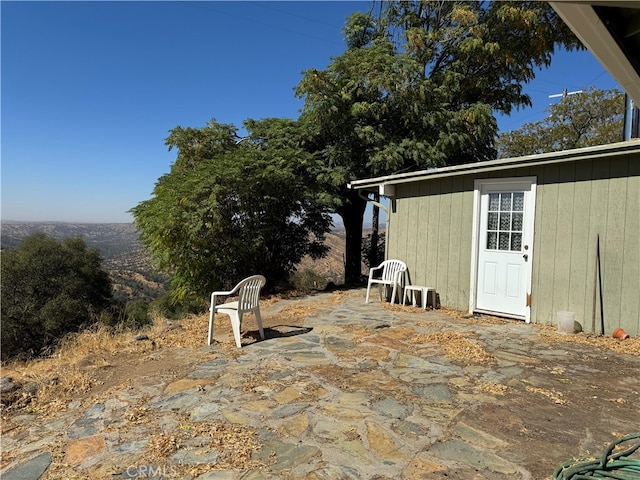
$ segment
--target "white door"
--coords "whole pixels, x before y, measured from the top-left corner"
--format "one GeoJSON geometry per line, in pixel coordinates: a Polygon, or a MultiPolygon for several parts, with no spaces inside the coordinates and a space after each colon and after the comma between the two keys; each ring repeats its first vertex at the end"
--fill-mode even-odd
{"type": "Polygon", "coordinates": [[[529,320],[528,296],[530,292],[531,280],[531,270],[535,196],[535,181],[531,179],[507,179],[505,180],[478,180],[476,184],[479,195],[479,220],[477,226],[477,272],[475,310],[496,313],[529,320]]]}

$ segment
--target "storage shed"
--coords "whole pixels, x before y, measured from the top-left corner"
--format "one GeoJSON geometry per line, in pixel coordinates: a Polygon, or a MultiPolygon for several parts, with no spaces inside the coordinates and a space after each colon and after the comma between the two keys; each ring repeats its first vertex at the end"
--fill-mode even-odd
{"type": "Polygon", "coordinates": [[[350,188],[378,192],[388,197],[386,257],[401,259],[407,263],[411,283],[435,287],[442,305],[471,312],[482,312],[545,324],[555,324],[557,312],[572,312],[585,331],[599,332],[602,324],[607,335],[619,326],[632,336],[640,335],[640,139],[615,144],[455,166],[354,181],[350,188]]]}

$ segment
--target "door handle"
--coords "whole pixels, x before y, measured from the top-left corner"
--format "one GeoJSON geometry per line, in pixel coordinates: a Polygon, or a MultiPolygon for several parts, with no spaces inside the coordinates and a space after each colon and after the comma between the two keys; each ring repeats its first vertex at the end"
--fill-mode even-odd
{"type": "Polygon", "coordinates": [[[528,259],[528,254],[524,254],[523,257],[523,258],[526,262],[528,259]]]}

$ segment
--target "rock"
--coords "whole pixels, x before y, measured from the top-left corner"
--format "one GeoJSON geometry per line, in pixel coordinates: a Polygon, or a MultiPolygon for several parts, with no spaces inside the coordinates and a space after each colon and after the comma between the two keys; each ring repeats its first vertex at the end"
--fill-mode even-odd
{"type": "Polygon", "coordinates": [[[105,438],[101,435],[93,435],[95,436],[86,437],[72,440],[67,446],[66,453],[64,461],[72,465],[79,465],[88,458],[103,453],[106,447],[105,438]]]}
{"type": "Polygon", "coordinates": [[[15,383],[12,377],[0,377],[0,393],[2,394],[11,392],[19,388],[19,384],[15,383]]]}
{"type": "Polygon", "coordinates": [[[50,465],[52,460],[50,452],[44,452],[2,474],[2,480],[38,480],[44,473],[50,465]]]}

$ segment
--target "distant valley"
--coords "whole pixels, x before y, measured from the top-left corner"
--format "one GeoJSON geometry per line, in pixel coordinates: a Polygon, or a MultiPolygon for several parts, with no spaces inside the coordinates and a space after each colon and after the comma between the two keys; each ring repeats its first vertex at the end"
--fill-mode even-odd
{"type": "MultiPolygon", "coordinates": [[[[151,300],[158,297],[167,290],[169,277],[154,271],[149,257],[139,239],[139,235],[133,223],[93,223],[33,222],[2,222],[1,231],[1,249],[17,248],[24,238],[38,231],[57,239],[72,237],[82,237],[88,246],[98,249],[103,258],[105,270],[109,272],[114,284],[116,296],[124,300],[140,298],[151,300]]],[[[344,230],[336,230],[327,235],[326,243],[331,249],[325,258],[314,261],[306,257],[297,268],[300,270],[309,269],[337,284],[343,283],[344,230]]]]}
{"type": "Polygon", "coordinates": [[[73,223],[19,222],[3,222],[1,228],[1,249],[16,248],[24,238],[34,233],[41,232],[58,240],[69,237],[82,237],[88,246],[98,249],[103,258],[103,268],[109,272],[113,282],[116,297],[126,300],[140,298],[151,300],[161,295],[167,290],[169,277],[154,271],[151,265],[150,259],[139,239],[139,235],[132,223],[113,223],[97,224],[87,223],[77,224],[73,223]]]}

